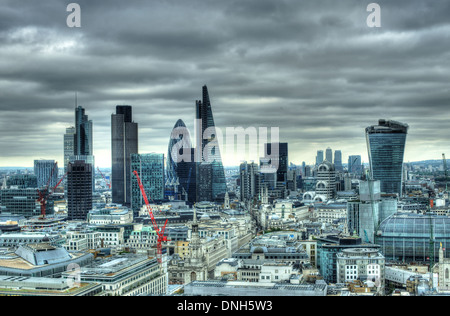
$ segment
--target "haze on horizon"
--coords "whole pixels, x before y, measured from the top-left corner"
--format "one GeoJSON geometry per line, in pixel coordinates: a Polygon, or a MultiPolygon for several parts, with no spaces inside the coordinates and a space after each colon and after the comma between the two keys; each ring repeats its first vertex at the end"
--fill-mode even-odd
{"type": "MultiPolygon", "coordinates": [[[[196,100],[201,98],[201,87],[206,84],[209,90],[216,127],[280,127],[280,141],[289,143],[289,161],[296,164],[313,164],[317,150],[340,149],[346,164],[348,155],[361,155],[364,162],[368,161],[364,129],[382,118],[400,121],[409,125],[404,162],[439,158],[449,149],[450,62],[450,2],[444,0],[424,1],[415,0],[377,1],[381,8],[381,28],[369,28],[366,23],[368,1],[260,0],[192,1],[170,0],[94,1],[80,0],[82,28],[68,28],[66,24],[66,3],[60,1],[4,0],[0,7],[0,166],[32,166],[34,159],[52,159],[63,162],[63,137],[66,128],[74,125],[75,91],[94,127],[94,150],[96,165],[109,168],[111,161],[111,115],[119,104],[133,105],[133,120],[139,124],[139,149],[141,153],[156,152],[166,154],[171,130],[178,119],[182,119],[193,134],[196,100]]],[[[224,166],[237,165],[243,159],[258,161],[258,156],[236,157],[223,153],[224,166]]]]}

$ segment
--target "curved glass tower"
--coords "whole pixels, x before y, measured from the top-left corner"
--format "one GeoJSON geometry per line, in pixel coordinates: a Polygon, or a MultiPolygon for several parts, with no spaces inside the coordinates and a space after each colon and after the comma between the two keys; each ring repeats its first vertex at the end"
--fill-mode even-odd
{"type": "Polygon", "coordinates": [[[378,125],[371,126],[367,127],[365,131],[367,144],[371,175],[373,180],[380,180],[381,184],[381,192],[386,193],[396,193],[401,197],[402,189],[403,161],[408,125],[400,122],[380,119],[378,125]]]}
{"type": "Polygon", "coordinates": [[[196,174],[194,156],[194,149],[192,145],[189,132],[183,121],[179,119],[174,126],[169,142],[166,166],[166,186],[177,190],[173,190],[176,197],[186,201],[190,204],[194,203],[196,199],[196,174]]]}

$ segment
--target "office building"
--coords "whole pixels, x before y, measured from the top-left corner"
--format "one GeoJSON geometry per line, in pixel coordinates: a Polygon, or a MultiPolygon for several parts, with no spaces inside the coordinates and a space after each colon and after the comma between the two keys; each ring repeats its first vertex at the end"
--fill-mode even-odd
{"type": "Polygon", "coordinates": [[[316,160],[316,166],[317,166],[324,161],[324,155],[323,150],[319,150],[317,151],[316,160]]]}
{"type": "Polygon", "coordinates": [[[75,110],[75,134],[74,151],[74,155],[93,155],[93,126],[92,122],[85,113],[85,109],[78,105],[75,110]]]}
{"type": "Polygon", "coordinates": [[[67,185],[67,200],[68,220],[86,220],[88,212],[92,209],[92,201],[93,191],[92,187],[93,183],[92,176],[92,165],[83,161],[68,162],[67,185]]]}
{"type": "Polygon", "coordinates": [[[37,187],[40,188],[46,187],[48,184],[51,189],[58,183],[58,167],[57,163],[53,160],[34,160],[34,173],[37,178],[37,187]]]}
{"type": "Polygon", "coordinates": [[[336,171],[342,172],[343,171],[342,158],[342,154],[341,150],[336,150],[335,152],[334,159],[334,163],[336,171]]]}
{"type": "Polygon", "coordinates": [[[324,196],[327,200],[335,198],[336,193],[336,174],[334,164],[333,164],[327,160],[318,165],[316,179],[317,179],[315,191],[317,195],[324,196]]]}
{"type": "Polygon", "coordinates": [[[257,163],[251,163],[243,162],[240,166],[240,201],[245,202],[252,200],[259,195],[260,185],[260,177],[257,163]]]}
{"type": "Polygon", "coordinates": [[[331,148],[329,147],[328,147],[325,152],[325,159],[331,163],[333,163],[333,152],[331,148]]]}
{"type": "Polygon", "coordinates": [[[336,255],[337,275],[337,283],[350,283],[358,280],[363,281],[371,281],[379,294],[384,294],[385,280],[385,257],[377,249],[369,248],[351,248],[349,249],[344,249],[336,255]]]}
{"type": "Polygon", "coordinates": [[[112,202],[122,204],[127,206],[131,206],[131,180],[132,170],[130,168],[131,154],[138,154],[138,124],[132,121],[132,107],[128,105],[118,105],[116,108],[116,114],[111,114],[111,137],[112,173],[111,177],[112,197],[112,202]]]}
{"type": "Polygon", "coordinates": [[[64,135],[64,140],[63,138],[64,146],[64,173],[68,172],[67,171],[67,165],[71,156],[75,155],[75,151],[76,131],[75,127],[68,127],[70,128],[66,128],[66,132],[64,135]]]}
{"type": "MultiPolygon", "coordinates": [[[[150,202],[164,199],[165,180],[164,177],[164,154],[150,153],[152,154],[131,154],[131,167],[132,171],[137,171],[143,185],[146,195],[150,202]]],[[[134,217],[138,217],[140,208],[146,204],[140,190],[136,176],[132,175],[131,188],[131,209],[132,207],[134,217]]]]}
{"type": "Polygon", "coordinates": [[[195,150],[192,146],[189,132],[183,121],[179,119],[172,130],[168,148],[166,168],[166,187],[170,188],[175,200],[179,199],[187,201],[191,205],[196,201],[196,175],[195,154],[195,150]]]}
{"type": "Polygon", "coordinates": [[[403,161],[408,125],[395,121],[380,119],[378,125],[368,126],[365,131],[369,158],[371,177],[375,180],[381,180],[381,192],[388,193],[397,193],[400,197],[402,192],[403,170],[403,161]]]}
{"type": "Polygon", "coordinates": [[[362,163],[361,156],[359,155],[350,155],[348,159],[348,171],[350,174],[361,175],[363,170],[362,167],[362,163]]]}
{"type": "Polygon", "coordinates": [[[199,169],[197,173],[197,201],[218,201],[223,202],[226,191],[226,186],[225,175],[220,152],[219,143],[217,136],[210,99],[207,87],[203,85],[203,99],[196,101],[196,118],[197,122],[196,127],[197,137],[201,137],[197,141],[196,161],[199,169]],[[203,164],[210,164],[212,168],[203,168],[203,164]],[[200,185],[206,192],[199,191],[200,185]],[[209,171],[211,175],[207,174],[209,171]]]}

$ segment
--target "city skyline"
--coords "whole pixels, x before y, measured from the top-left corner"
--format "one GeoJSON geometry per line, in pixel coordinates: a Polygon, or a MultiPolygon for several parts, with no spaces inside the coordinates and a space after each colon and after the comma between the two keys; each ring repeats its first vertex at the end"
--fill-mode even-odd
{"type": "MultiPolygon", "coordinates": [[[[182,119],[194,135],[195,104],[200,86],[208,85],[217,128],[236,127],[280,127],[280,142],[289,143],[289,162],[314,164],[317,150],[341,150],[343,164],[350,155],[361,155],[363,163],[369,162],[364,130],[382,119],[406,122],[410,127],[406,143],[404,162],[439,158],[449,145],[446,108],[450,100],[447,84],[450,76],[448,60],[450,26],[446,12],[450,12],[450,4],[442,1],[423,3],[419,1],[378,1],[381,8],[382,28],[371,28],[366,25],[367,3],[347,1],[336,4],[331,1],[264,1],[191,2],[171,1],[148,4],[141,1],[97,3],[78,1],[82,10],[82,27],[71,29],[66,26],[66,4],[48,0],[44,6],[31,1],[2,3],[0,30],[0,89],[4,91],[0,97],[0,149],[0,166],[32,167],[34,159],[51,159],[60,163],[64,162],[63,139],[66,129],[74,125],[75,93],[78,105],[83,107],[93,124],[93,144],[96,167],[111,167],[111,115],[118,104],[131,104],[139,130],[139,153],[166,153],[170,133],[177,119],[182,119]],[[209,20],[207,28],[199,21],[209,20]]],[[[238,166],[241,160],[258,161],[258,157],[233,157],[220,148],[224,166],[238,166]]]]}

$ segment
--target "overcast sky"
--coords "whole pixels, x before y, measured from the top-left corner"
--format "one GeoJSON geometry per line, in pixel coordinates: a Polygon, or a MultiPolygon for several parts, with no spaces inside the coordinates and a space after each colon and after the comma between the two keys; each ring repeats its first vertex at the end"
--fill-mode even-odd
{"type": "MultiPolygon", "coordinates": [[[[156,0],[150,1],[96,0],[76,1],[81,7],[81,28],[69,28],[66,24],[68,0],[0,0],[0,166],[32,166],[34,159],[42,158],[63,161],[63,136],[66,127],[74,126],[75,91],[78,91],[78,104],[84,107],[94,126],[94,153],[99,167],[110,167],[110,137],[111,115],[118,104],[132,105],[134,119],[139,125],[139,151],[166,153],[171,130],[178,119],[182,119],[193,133],[195,100],[200,99],[203,84],[209,87],[216,127],[279,127],[280,141],[289,143],[289,160],[294,163],[313,163],[318,149],[341,149],[344,163],[349,155],[360,154],[367,162],[367,152],[364,129],[382,118],[405,122],[410,126],[404,161],[439,159],[446,150],[450,157],[450,110],[450,0],[377,1],[381,8],[381,28],[367,27],[367,5],[373,1],[350,0],[156,0]]],[[[238,157],[232,153],[223,152],[225,165],[234,165],[242,159],[258,159],[252,156],[238,157]]]]}

